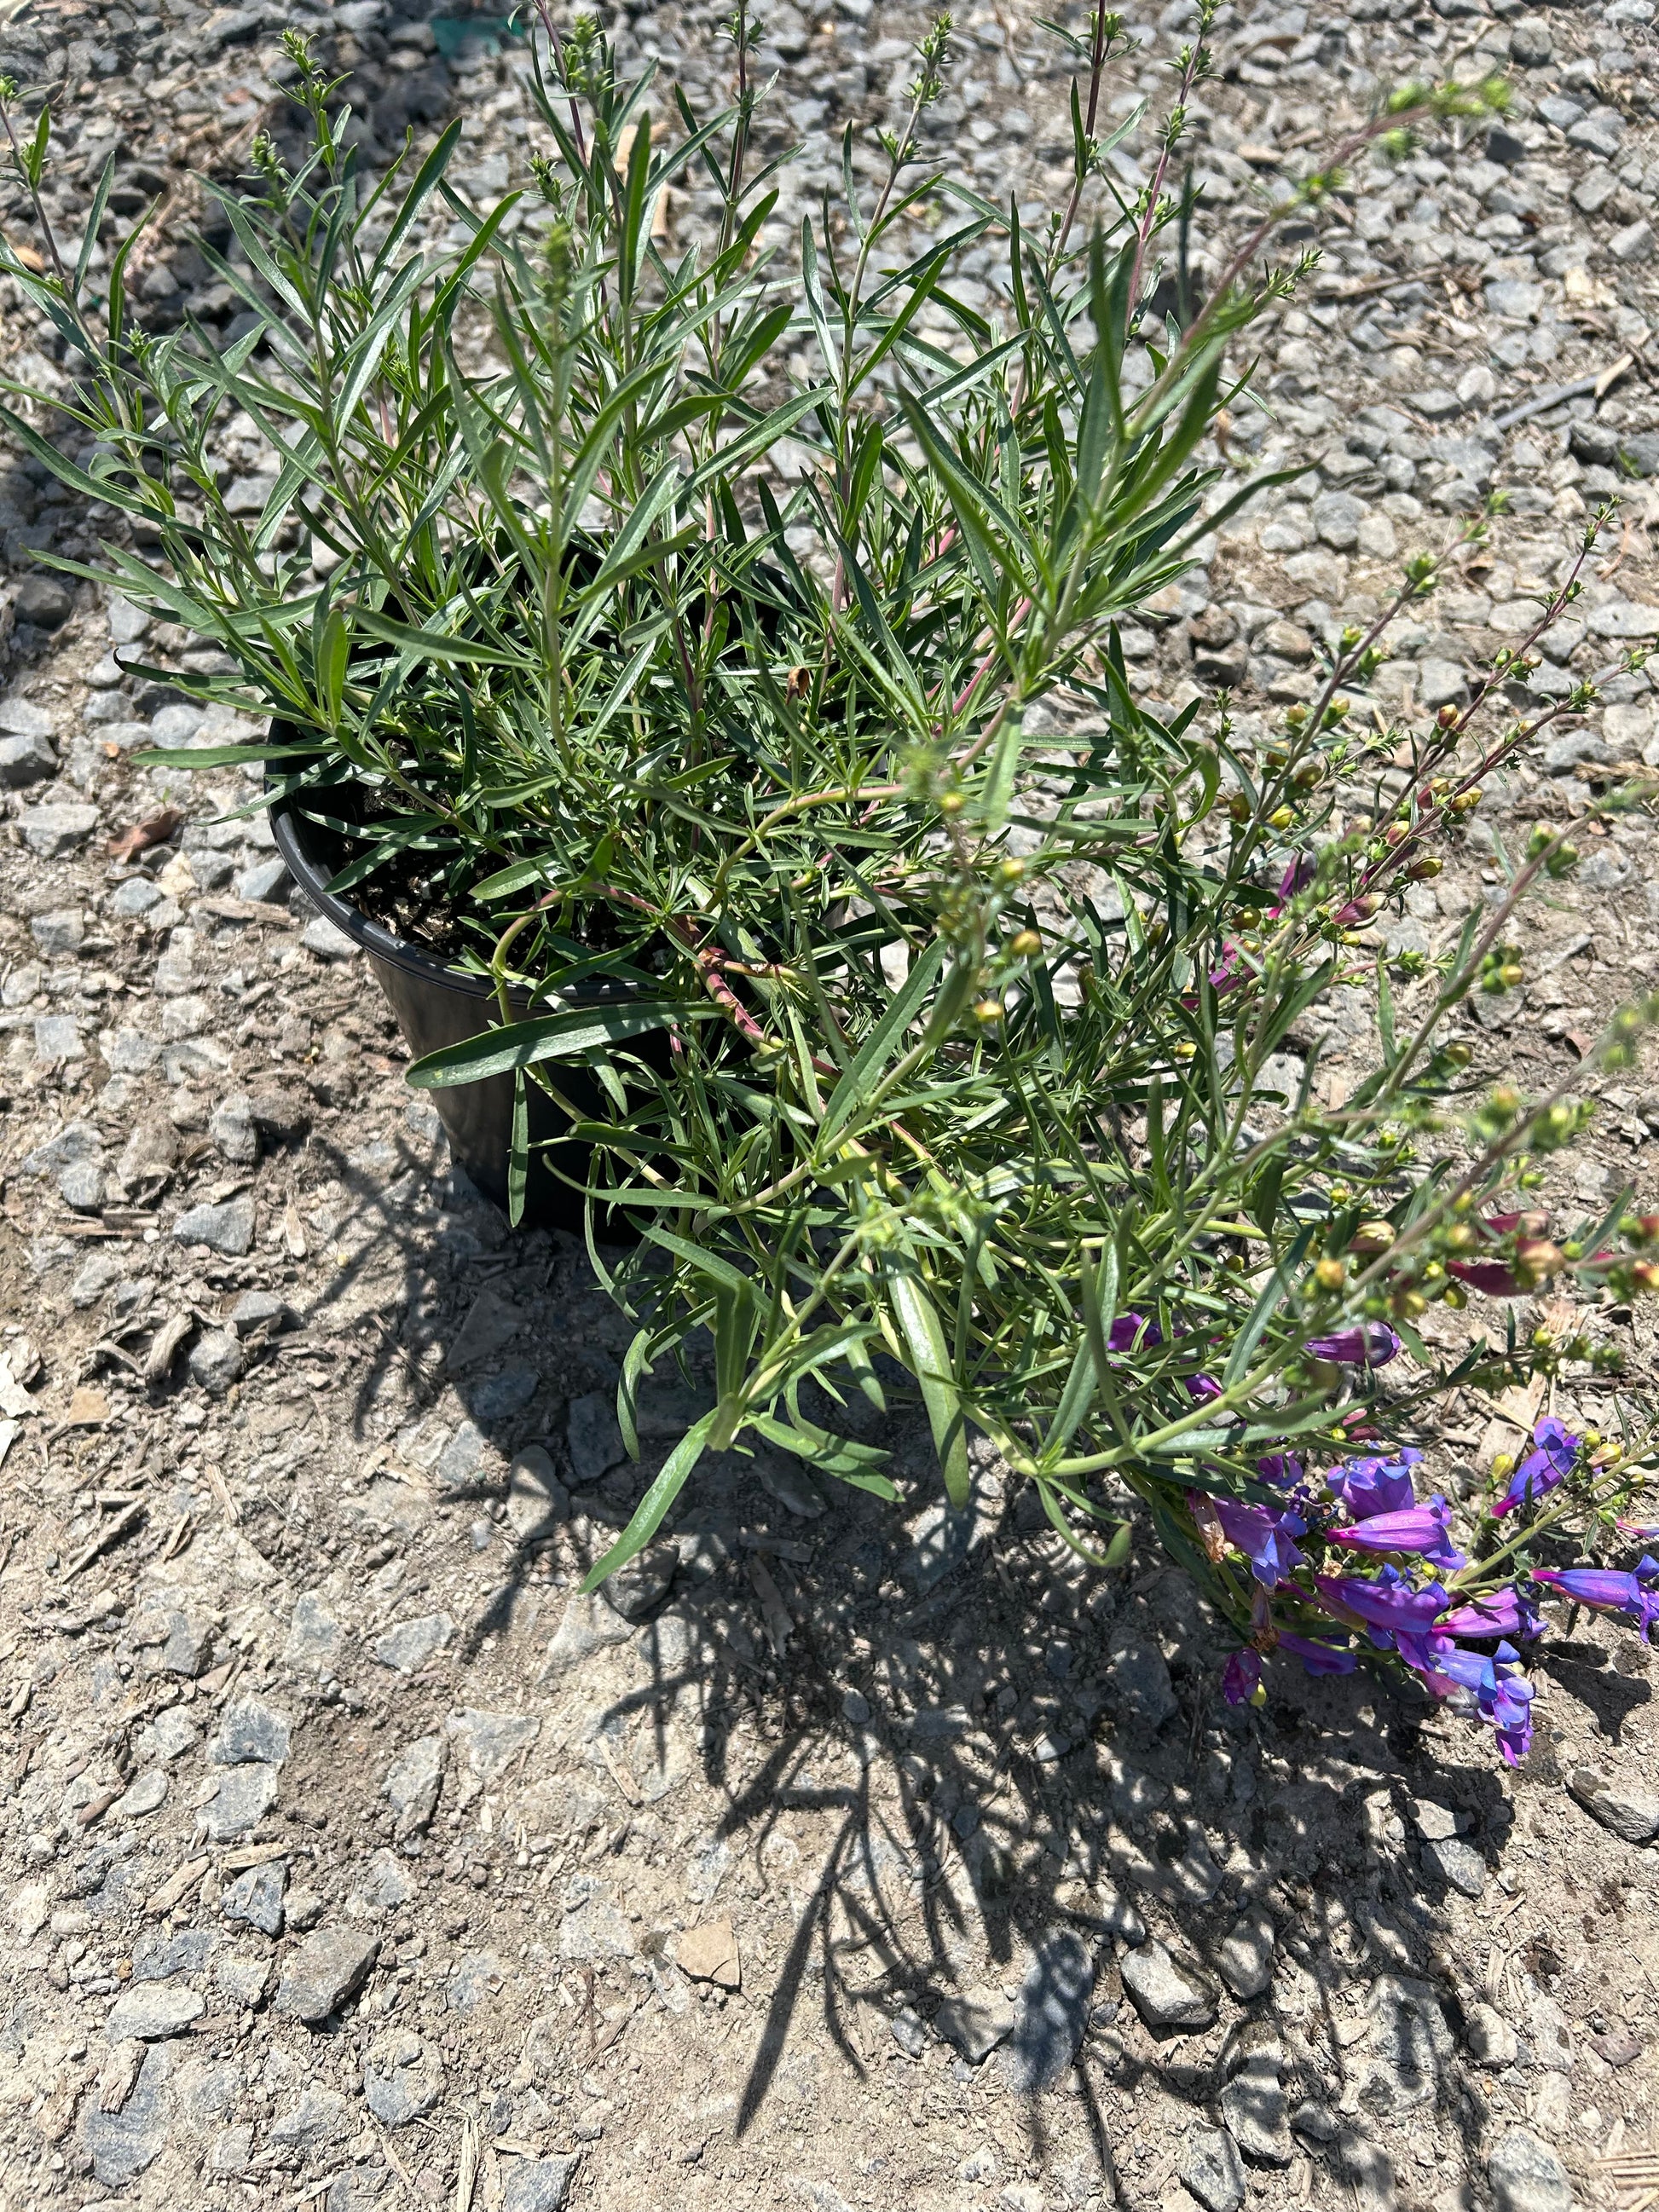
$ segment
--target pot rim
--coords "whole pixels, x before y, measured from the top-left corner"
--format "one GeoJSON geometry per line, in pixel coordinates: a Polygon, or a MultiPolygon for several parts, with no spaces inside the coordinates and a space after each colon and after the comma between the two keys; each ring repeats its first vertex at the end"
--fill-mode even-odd
{"type": "MultiPolygon", "coordinates": [[[[372,957],[391,964],[420,981],[479,999],[494,1000],[495,988],[488,976],[452,966],[385,927],[327,888],[328,877],[311,857],[295,793],[272,799],[267,809],[277,848],[295,881],[318,911],[372,957]]],[[[640,995],[643,987],[631,983],[584,981],[550,996],[545,1004],[594,1004],[640,995]]],[[[528,1007],[532,994],[521,986],[513,986],[509,995],[519,1007],[528,1007]]],[[[273,724],[272,736],[280,735],[280,726],[273,724]]]]}

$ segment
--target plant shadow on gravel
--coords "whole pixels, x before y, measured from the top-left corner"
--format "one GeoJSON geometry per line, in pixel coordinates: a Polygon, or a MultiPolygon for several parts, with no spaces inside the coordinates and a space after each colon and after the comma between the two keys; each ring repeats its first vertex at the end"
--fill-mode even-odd
{"type": "MultiPolygon", "coordinates": [[[[1448,1810],[1467,1850],[1457,1869],[1465,1885],[1495,1872],[1514,1814],[1502,1784],[1455,1719],[1367,1675],[1319,1683],[1275,1661],[1265,1709],[1229,1709],[1218,1689],[1225,1644],[1189,1583],[1143,1529],[1122,1571],[1099,1575],[1061,1545],[1029,1494],[1004,1492],[994,1462],[980,1465],[970,1511],[953,1522],[932,1497],[925,1422],[884,1427],[911,1514],[824,1481],[807,1516],[785,1507],[763,1456],[714,1455],[664,1534],[675,1554],[667,1594],[630,1607],[648,1681],[603,1706],[595,1724],[606,1740],[665,1770],[674,1717],[696,1710],[701,1777],[720,1802],[715,1834],[765,1875],[788,1818],[793,1927],[750,1999],[762,2014],[758,2046],[738,2093],[737,2136],[758,2124],[793,2029],[811,2008],[861,2081],[885,2068],[902,2032],[927,2045],[945,2000],[972,1994],[1013,2013],[1013,2029],[978,2061],[1024,2097],[1030,2157],[1048,2160],[1054,2129],[1038,2090],[1077,2095],[1102,2178],[1137,2201],[1116,2161],[1138,2099],[1156,2089],[1205,2127],[1263,2089],[1265,2136],[1361,2181],[1384,2135],[1435,2107],[1472,2171],[1484,2118],[1450,2060],[1458,2014],[1448,1881],[1422,1830],[1421,1799],[1448,1810]],[[1161,1944],[1203,2021],[1142,2016],[1121,1969],[1161,1944]],[[1273,1932],[1256,1995],[1232,1956],[1240,1925],[1265,1909],[1273,1932]],[[1277,2057],[1273,2078],[1238,2087],[1241,2068],[1264,2046],[1277,2057]],[[1308,2101],[1328,2138],[1285,2124],[1308,2101]],[[1358,2016],[1342,2001],[1358,1985],[1369,1993],[1358,2016]],[[740,1725],[759,1755],[733,1755],[740,1725]]],[[[492,1419],[489,1371],[448,1376],[443,1363],[479,1287],[465,1249],[469,1224],[484,1231],[483,1259],[574,1300],[588,1267],[573,1242],[534,1232],[495,1247],[493,1212],[452,1180],[441,1202],[462,1264],[443,1269],[398,1176],[430,1171],[416,1150],[359,1166],[313,1141],[313,1153],[350,1197],[356,1250],[306,1320],[310,1333],[358,1327],[352,1426],[367,1443],[380,1396],[402,1369],[412,1421],[450,1388],[500,1454],[440,1493],[446,1504],[500,1508],[505,1463],[520,1444],[549,1437],[538,1409],[492,1419]],[[383,1288],[374,1323],[362,1322],[363,1290],[399,1269],[401,1325],[383,1288]]],[[[456,1640],[457,1701],[556,1557],[576,1607],[575,1582],[623,1526],[672,1439],[660,1435],[642,1462],[573,1493],[570,1519],[538,1540],[513,1544],[456,1640]]],[[[1561,1643],[1547,1662],[1613,1738],[1649,1687],[1607,1667],[1594,1645],[1561,1643]]],[[[535,1699],[548,1614],[530,1641],[505,1643],[535,1699]]],[[[1544,1729],[1519,1788],[1559,1780],[1544,1729]]]]}

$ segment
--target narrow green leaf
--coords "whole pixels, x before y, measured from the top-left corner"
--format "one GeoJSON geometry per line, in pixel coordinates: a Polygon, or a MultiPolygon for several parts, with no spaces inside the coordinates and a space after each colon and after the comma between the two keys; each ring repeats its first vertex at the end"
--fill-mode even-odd
{"type": "Polygon", "coordinates": [[[589,1571],[581,1586],[583,1595],[590,1595],[648,1544],[701,1457],[718,1417],[718,1409],[704,1415],[687,1433],[666,1461],[619,1540],[589,1571]]]}
{"type": "Polygon", "coordinates": [[[951,1505],[961,1511],[969,1502],[971,1483],[963,1406],[949,1367],[949,1353],[939,1316],[921,1279],[901,1262],[890,1261],[883,1268],[890,1306],[912,1371],[921,1392],[951,1505]]]}
{"type": "Polygon", "coordinates": [[[668,1025],[684,1012],[677,1001],[635,999],[605,1006],[568,1008],[554,1014],[496,1027],[423,1056],[410,1066],[405,1079],[416,1089],[433,1089],[478,1081],[530,1066],[547,1060],[576,1058],[668,1025]]]}

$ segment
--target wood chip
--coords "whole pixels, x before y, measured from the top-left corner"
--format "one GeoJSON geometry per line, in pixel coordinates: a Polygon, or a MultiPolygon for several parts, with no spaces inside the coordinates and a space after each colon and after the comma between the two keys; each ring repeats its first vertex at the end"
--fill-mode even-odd
{"type": "Polygon", "coordinates": [[[624,1797],[631,1806],[639,1807],[643,1802],[643,1794],[632,1774],[617,1758],[608,1741],[601,1735],[599,1741],[601,1757],[624,1797]]]}
{"type": "Polygon", "coordinates": [[[179,1352],[195,1325],[193,1316],[187,1310],[170,1315],[158,1330],[143,1363],[143,1372],[144,1382],[153,1384],[164,1381],[169,1373],[179,1352]]]}
{"type": "Polygon", "coordinates": [[[764,1625],[775,1656],[783,1658],[795,1624],[774,1578],[758,1555],[751,1555],[747,1566],[750,1583],[761,1601],[764,1625]]]}
{"type": "Polygon", "coordinates": [[[308,1248],[303,1224],[296,1201],[291,1196],[286,1205],[283,1216],[283,1235],[289,1257],[301,1261],[307,1255],[308,1248]]]}
{"type": "Polygon", "coordinates": [[[117,2042],[110,2050],[95,2086],[99,2110],[108,2114],[121,2112],[138,2078],[148,2048],[145,2043],[131,2038],[117,2042]]]}
{"type": "Polygon", "coordinates": [[[102,1393],[83,1384],[73,1392],[64,1422],[65,1428],[88,1428],[104,1426],[111,1418],[111,1405],[102,1393]]]}
{"type": "Polygon", "coordinates": [[[205,1469],[206,1480],[228,1523],[234,1528],[239,1526],[241,1517],[240,1509],[227,1485],[221,1469],[210,1463],[205,1469]]]}
{"type": "Polygon", "coordinates": [[[72,1577],[136,1528],[145,1514],[145,1502],[142,1498],[120,1512],[70,1561],[65,1571],[65,1578],[72,1577]]]}
{"type": "Polygon", "coordinates": [[[205,1856],[185,1863],[145,1901],[144,1910],[147,1914],[158,1917],[171,1911],[203,1878],[209,1870],[210,1860],[205,1856]]]}
{"type": "Polygon", "coordinates": [[[132,860],[153,847],[168,842],[185,819],[179,809],[167,807],[107,841],[107,856],[118,862],[132,860]]]}
{"type": "Polygon", "coordinates": [[[117,1783],[99,1792],[84,1806],[80,1808],[76,1816],[77,1825],[85,1829],[94,1826],[125,1792],[125,1783],[117,1783]]]}
{"type": "Polygon", "coordinates": [[[480,2136],[476,2114],[468,2111],[463,2118],[459,2170],[453,2201],[454,2212],[472,2212],[480,2159],[480,2136]]]}
{"type": "Polygon", "coordinates": [[[311,1855],[311,1846],[288,1842],[271,1840],[239,1846],[221,1855],[216,1863],[220,1872],[241,1871],[280,1859],[311,1855]]]}

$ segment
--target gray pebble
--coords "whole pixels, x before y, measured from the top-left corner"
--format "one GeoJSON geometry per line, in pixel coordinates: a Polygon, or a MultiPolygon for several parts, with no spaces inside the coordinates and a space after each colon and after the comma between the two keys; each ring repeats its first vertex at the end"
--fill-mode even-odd
{"type": "Polygon", "coordinates": [[[106,2034],[112,2042],[132,2037],[146,2042],[164,2039],[185,2033],[206,2008],[204,2000],[193,1990],[162,1981],[147,1981],[132,1984],[114,2000],[106,2021],[106,2034]]]}
{"type": "Polygon", "coordinates": [[[237,1335],[229,1330],[208,1330],[199,1334],[188,1355],[188,1370],[191,1380],[214,1398],[222,1398],[246,1371],[246,1358],[237,1335]]]}
{"type": "Polygon", "coordinates": [[[380,1938],[357,1930],[330,1929],[309,1936],[289,1954],[273,2002],[276,2013],[315,2027],[335,2014],[360,1990],[368,1978],[380,1950],[380,1938]]]}
{"type": "Polygon", "coordinates": [[[251,1195],[219,1204],[202,1204],[189,1208],[175,1220],[172,1234],[178,1242],[189,1245],[203,1245],[224,1257],[245,1257],[252,1247],[255,1224],[255,1206],[251,1195]]]}
{"type": "Polygon", "coordinates": [[[363,2068],[365,2100],[374,2118],[386,2126],[395,2128],[407,2125],[432,2111],[442,2097],[443,2069],[437,2049],[408,2029],[392,2028],[377,2034],[365,2055],[363,2068]]]}
{"type": "Polygon", "coordinates": [[[1096,1974],[1095,1957],[1076,1935],[1066,1930],[1046,1940],[1039,1948],[1024,1978],[1012,2030],[1000,2064],[1009,2088],[1030,2095],[1055,2084],[1072,2065],[1087,2023],[1096,1974]]]}
{"type": "Polygon", "coordinates": [[[1238,2150],[1230,2136],[1223,2130],[1202,2129],[1195,2132],[1177,2171],[1182,2184],[1207,2212],[1235,2212],[1245,2197],[1246,2179],[1238,2150]]]}
{"type": "Polygon", "coordinates": [[[574,1481],[580,1486],[594,1482],[627,1459],[626,1449],[616,1418],[613,1401],[606,1393],[591,1392],[576,1396],[569,1405],[567,1424],[567,1439],[574,1481]]]}
{"type": "Polygon", "coordinates": [[[1177,1961],[1162,1942],[1154,1941],[1127,1954],[1121,1963],[1122,1981],[1143,2021],[1153,2030],[1193,2030],[1207,2027],[1215,2018],[1218,2006],[1215,1990],[1198,1972],[1177,1961]]]}
{"type": "Polygon", "coordinates": [[[454,1620],[446,1612],[441,1611],[398,1624],[386,1631],[373,1644],[373,1656],[380,1664],[402,1674],[413,1674],[447,1645],[454,1632],[454,1620]]]}
{"type": "Polygon", "coordinates": [[[283,1924],[286,1863],[276,1859],[246,1871],[223,1891],[221,1909],[228,1920],[244,1923],[271,1939],[280,1935],[283,1924]]]}

